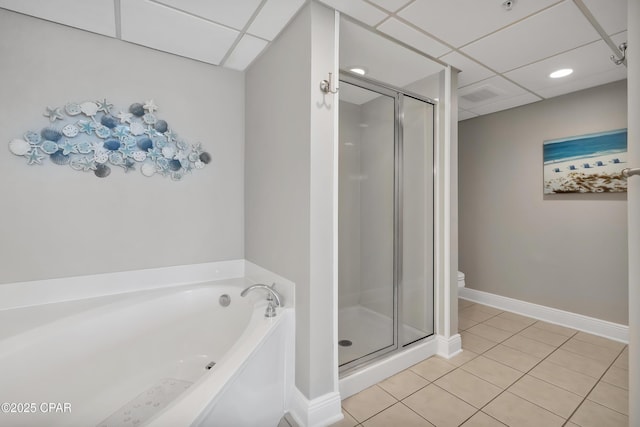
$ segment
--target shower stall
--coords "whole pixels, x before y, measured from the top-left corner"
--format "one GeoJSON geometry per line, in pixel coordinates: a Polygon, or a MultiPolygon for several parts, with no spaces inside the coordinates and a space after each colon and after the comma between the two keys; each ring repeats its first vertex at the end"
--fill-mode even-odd
{"type": "Polygon", "coordinates": [[[434,334],[434,143],[437,101],[418,94],[344,72],[340,76],[339,130],[338,287],[338,355],[341,377],[370,362],[400,352],[434,334]]]}

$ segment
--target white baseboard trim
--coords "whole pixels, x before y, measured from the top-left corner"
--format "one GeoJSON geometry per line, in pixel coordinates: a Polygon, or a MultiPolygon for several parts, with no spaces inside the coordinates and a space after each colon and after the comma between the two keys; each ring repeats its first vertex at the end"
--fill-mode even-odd
{"type": "Polygon", "coordinates": [[[445,336],[437,336],[438,346],[437,354],[442,357],[449,359],[457,355],[462,352],[462,344],[461,337],[458,333],[448,338],[443,337],[445,336]]]}
{"type": "Polygon", "coordinates": [[[629,343],[629,327],[627,326],[582,315],[536,304],[489,293],[468,288],[459,288],[459,298],[479,303],[551,323],[571,328],[617,341],[625,343],[629,343]]]}
{"type": "Polygon", "coordinates": [[[340,379],[339,383],[340,395],[344,399],[355,394],[428,358],[437,354],[439,349],[439,344],[438,337],[434,336],[426,339],[424,343],[418,344],[400,352],[370,364],[340,379]]]}
{"type": "Polygon", "coordinates": [[[292,396],[291,408],[289,408],[289,413],[300,427],[324,427],[339,421],[343,418],[341,404],[341,398],[339,392],[334,392],[328,393],[312,400],[307,399],[295,386],[292,396]]]}

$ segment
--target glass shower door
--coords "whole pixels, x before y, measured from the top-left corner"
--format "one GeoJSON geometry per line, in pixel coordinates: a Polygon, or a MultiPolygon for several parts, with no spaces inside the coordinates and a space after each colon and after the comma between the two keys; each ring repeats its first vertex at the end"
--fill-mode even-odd
{"type": "Polygon", "coordinates": [[[401,344],[405,346],[433,334],[434,330],[433,310],[434,254],[434,177],[433,173],[434,157],[434,105],[404,94],[401,99],[402,127],[402,260],[401,299],[402,303],[401,316],[401,344]]]}
{"type": "Polygon", "coordinates": [[[342,368],[361,363],[397,348],[395,320],[396,316],[395,265],[396,166],[397,134],[398,128],[396,120],[397,98],[396,93],[341,81],[340,85],[339,162],[339,363],[342,368]]]}

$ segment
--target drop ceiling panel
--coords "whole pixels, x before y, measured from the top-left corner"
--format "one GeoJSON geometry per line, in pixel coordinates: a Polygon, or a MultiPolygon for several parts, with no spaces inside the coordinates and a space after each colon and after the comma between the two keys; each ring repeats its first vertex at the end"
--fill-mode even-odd
{"type": "Polygon", "coordinates": [[[259,55],[269,42],[262,39],[246,34],[245,34],[227,59],[224,64],[225,67],[242,71],[259,55]]]}
{"type": "Polygon", "coordinates": [[[460,121],[472,118],[478,116],[478,114],[474,113],[464,110],[460,109],[458,112],[458,120],[460,121]]]}
{"type": "Polygon", "coordinates": [[[495,75],[495,73],[469,58],[457,52],[452,52],[439,58],[444,62],[453,66],[461,70],[458,76],[458,87],[463,87],[491,77],[495,75]]]}
{"type": "Polygon", "coordinates": [[[597,32],[589,23],[576,6],[569,0],[534,16],[488,36],[463,48],[462,51],[499,72],[505,72],[583,45],[594,41],[600,38],[597,32]]]}
{"type": "Polygon", "coordinates": [[[302,6],[305,0],[268,0],[262,8],[249,27],[248,32],[256,36],[269,40],[273,40],[302,6]]]}
{"type": "Polygon", "coordinates": [[[443,66],[368,30],[342,18],[340,28],[341,37],[339,62],[342,69],[354,66],[363,66],[368,69],[367,77],[387,83],[397,87],[402,87],[443,70],[443,66]]]}
{"type": "MultiPolygon", "coordinates": [[[[261,0],[235,0],[231,1],[225,0],[153,0],[172,7],[239,30],[243,29],[257,8],[260,4],[261,0]]],[[[121,3],[130,3],[132,0],[126,0],[121,3]]]]}
{"type": "Polygon", "coordinates": [[[394,18],[391,18],[378,26],[378,29],[394,38],[411,46],[433,57],[438,57],[450,51],[450,48],[419,31],[401,22],[394,18]]]}
{"type": "Polygon", "coordinates": [[[556,96],[572,91],[589,87],[593,76],[617,70],[622,72],[609,75],[616,80],[626,77],[626,66],[616,66],[609,58],[611,51],[604,41],[601,40],[588,45],[518,69],[504,75],[510,79],[545,97],[556,96]],[[562,68],[570,68],[575,71],[567,77],[556,79],[550,78],[549,73],[562,68]]]}
{"type": "Polygon", "coordinates": [[[123,40],[213,64],[218,65],[238,36],[239,32],[149,1],[121,1],[121,32],[123,40]]]}
{"type": "Polygon", "coordinates": [[[414,0],[369,0],[373,3],[391,12],[395,12],[414,0]]]}
{"type": "Polygon", "coordinates": [[[627,0],[582,0],[589,10],[606,32],[606,33],[610,35],[627,29],[627,0]]]}
{"type": "Polygon", "coordinates": [[[530,93],[525,93],[520,95],[504,99],[468,110],[476,114],[481,115],[488,114],[536,102],[542,99],[530,93]]]}
{"type": "Polygon", "coordinates": [[[379,9],[361,0],[319,0],[323,3],[350,16],[371,26],[375,26],[387,17],[388,15],[379,9]]]}
{"type": "Polygon", "coordinates": [[[0,0],[0,7],[36,17],[96,33],[106,35],[112,37],[116,37],[115,10],[113,0],[95,0],[91,1],[81,0],[32,1],[20,0],[0,0]]]}
{"type": "Polygon", "coordinates": [[[501,0],[421,0],[413,3],[398,13],[401,17],[424,29],[436,37],[447,42],[455,47],[459,47],[510,24],[557,2],[557,0],[518,1],[510,12],[503,9],[501,0]]]}
{"type": "Polygon", "coordinates": [[[609,83],[620,80],[626,79],[626,69],[624,67],[599,73],[592,73],[587,76],[577,80],[573,80],[557,87],[542,89],[536,92],[544,98],[548,98],[573,92],[609,83]]]}

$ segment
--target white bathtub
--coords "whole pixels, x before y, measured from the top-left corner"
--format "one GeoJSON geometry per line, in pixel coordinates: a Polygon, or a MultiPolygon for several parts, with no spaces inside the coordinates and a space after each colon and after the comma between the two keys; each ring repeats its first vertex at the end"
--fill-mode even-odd
{"type": "Polygon", "coordinates": [[[240,291],[252,283],[245,278],[222,281],[0,311],[0,401],[3,405],[0,415],[0,426],[167,426],[276,426],[285,411],[291,382],[293,319],[291,308],[278,309],[278,315],[270,320],[264,317],[266,305],[264,291],[251,292],[246,298],[240,297],[240,291]],[[231,303],[227,308],[218,303],[222,294],[230,295],[231,303]],[[210,370],[204,367],[211,362],[216,362],[210,370]]]}

